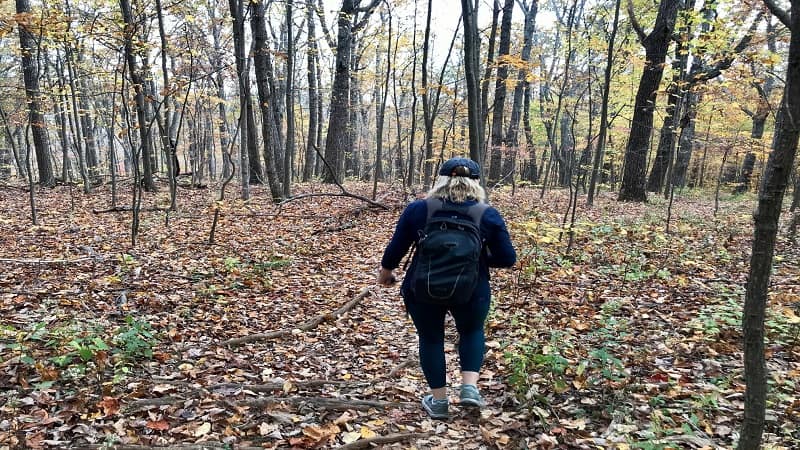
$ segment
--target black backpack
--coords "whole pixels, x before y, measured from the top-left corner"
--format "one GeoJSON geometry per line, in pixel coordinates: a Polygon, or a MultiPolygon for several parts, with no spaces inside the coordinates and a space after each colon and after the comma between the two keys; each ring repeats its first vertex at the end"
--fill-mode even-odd
{"type": "Polygon", "coordinates": [[[480,231],[481,218],[488,207],[485,203],[477,203],[471,206],[459,206],[445,203],[442,199],[430,198],[426,200],[428,210],[426,224],[417,243],[416,263],[413,269],[413,289],[415,297],[418,301],[443,305],[455,305],[469,302],[478,281],[480,260],[483,248],[483,241],[480,231]]]}

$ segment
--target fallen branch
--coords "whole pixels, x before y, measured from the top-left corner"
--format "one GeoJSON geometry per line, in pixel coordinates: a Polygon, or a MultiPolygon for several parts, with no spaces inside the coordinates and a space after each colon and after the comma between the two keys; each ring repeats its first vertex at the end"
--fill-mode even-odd
{"type": "Polygon", "coordinates": [[[287,198],[277,205],[281,206],[292,201],[306,198],[319,197],[347,197],[357,199],[367,203],[370,205],[386,210],[390,209],[389,207],[383,204],[362,196],[344,191],[340,193],[312,193],[302,194],[287,198]]]}
{"type": "Polygon", "coordinates": [[[223,346],[235,346],[247,343],[273,339],[291,335],[296,328],[302,331],[309,331],[317,327],[325,320],[332,320],[338,317],[352,309],[370,293],[369,288],[364,287],[359,294],[347,303],[333,312],[319,315],[301,324],[295,328],[272,331],[273,332],[255,334],[227,340],[220,343],[223,346]]]}
{"type": "Polygon", "coordinates": [[[371,384],[367,382],[357,382],[338,380],[288,380],[284,381],[278,381],[269,383],[252,385],[237,383],[220,383],[206,388],[212,391],[248,391],[258,393],[264,393],[284,390],[288,386],[295,388],[308,389],[321,387],[329,385],[336,386],[365,386],[371,384]]]}
{"type": "MultiPolygon", "coordinates": [[[[91,211],[95,214],[109,213],[120,212],[131,212],[133,209],[129,206],[119,206],[115,207],[102,210],[98,210],[94,209],[91,211]]],[[[149,211],[147,212],[156,211],[169,211],[169,208],[161,207],[149,207],[147,208],[140,208],[139,211],[149,211]]]]}
{"type": "Polygon", "coordinates": [[[90,257],[80,257],[82,258],[71,259],[73,260],[63,259],[18,259],[0,258],[0,263],[7,263],[30,264],[70,264],[82,262],[94,259],[90,257]]]}
{"type": "Polygon", "coordinates": [[[184,398],[172,396],[166,396],[168,397],[148,398],[139,399],[126,404],[122,410],[127,414],[132,413],[158,406],[167,406],[174,405],[185,400],[184,398]]]}
{"type": "Polygon", "coordinates": [[[397,377],[401,371],[417,362],[417,359],[413,357],[410,357],[400,363],[396,366],[387,374],[385,378],[390,379],[397,377]]]}
{"type": "Polygon", "coordinates": [[[234,402],[235,406],[244,406],[261,408],[280,403],[286,403],[294,405],[307,405],[318,408],[337,410],[358,410],[363,411],[371,409],[383,409],[407,407],[411,406],[416,407],[417,403],[401,402],[393,402],[374,400],[366,400],[341,398],[296,396],[290,397],[262,397],[234,402]]]}
{"type": "Polygon", "coordinates": [[[388,444],[406,441],[413,439],[419,439],[431,436],[432,432],[425,432],[423,433],[401,433],[393,434],[366,439],[361,439],[351,443],[338,447],[341,450],[348,450],[369,448],[374,444],[388,444]]]}
{"type": "Polygon", "coordinates": [[[317,230],[310,234],[313,236],[328,232],[338,232],[353,228],[356,226],[353,222],[348,222],[338,226],[332,226],[317,230]]]}
{"type": "Polygon", "coordinates": [[[192,444],[172,444],[168,446],[148,446],[128,444],[112,445],[114,444],[98,444],[75,447],[70,447],[79,450],[166,450],[170,450],[174,449],[179,450],[201,450],[224,449],[230,448],[230,445],[219,442],[202,442],[204,443],[192,444]]]}

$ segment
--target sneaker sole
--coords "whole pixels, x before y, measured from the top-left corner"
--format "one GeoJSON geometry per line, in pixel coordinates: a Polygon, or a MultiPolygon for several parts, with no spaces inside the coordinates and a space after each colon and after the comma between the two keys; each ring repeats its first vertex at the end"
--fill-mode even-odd
{"type": "Polygon", "coordinates": [[[441,415],[443,414],[434,413],[424,401],[423,400],[422,405],[424,410],[432,419],[443,420],[449,419],[449,413],[447,414],[441,415]]]}
{"type": "Polygon", "coordinates": [[[459,403],[460,405],[472,408],[481,408],[485,406],[485,404],[484,403],[477,400],[471,399],[461,399],[459,403]]]}

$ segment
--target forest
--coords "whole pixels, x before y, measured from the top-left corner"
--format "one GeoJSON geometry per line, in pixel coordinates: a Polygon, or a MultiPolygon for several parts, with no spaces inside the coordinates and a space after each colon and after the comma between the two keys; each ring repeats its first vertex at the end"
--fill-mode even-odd
{"type": "MultiPolygon", "coordinates": [[[[800,126],[800,0],[137,0],[17,0],[0,3],[0,449],[144,449],[368,448],[787,449],[800,447],[800,254],[800,170],[796,158],[800,126]],[[405,205],[427,195],[443,162],[459,155],[481,164],[481,184],[507,224],[519,260],[512,269],[493,270],[484,364],[479,384],[488,405],[479,411],[452,408],[450,421],[431,420],[418,403],[428,387],[420,370],[417,336],[397,288],[377,285],[381,256],[405,205]]],[[[452,388],[458,375],[458,335],[448,318],[447,367],[452,388]]]]}

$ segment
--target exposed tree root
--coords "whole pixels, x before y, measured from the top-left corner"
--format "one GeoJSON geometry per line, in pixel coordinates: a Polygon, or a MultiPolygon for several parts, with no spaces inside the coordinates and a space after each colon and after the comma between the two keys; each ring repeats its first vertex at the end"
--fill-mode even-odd
{"type": "Polygon", "coordinates": [[[383,436],[379,436],[372,438],[359,440],[339,447],[339,450],[345,449],[348,450],[369,448],[374,444],[378,445],[381,444],[388,444],[410,440],[423,438],[431,436],[431,432],[426,432],[424,433],[400,433],[383,436]]]}
{"type": "Polygon", "coordinates": [[[371,292],[366,286],[358,295],[338,309],[330,313],[322,314],[302,323],[295,328],[272,331],[273,332],[255,334],[227,340],[220,343],[220,345],[230,347],[252,342],[268,340],[292,335],[295,329],[303,331],[308,331],[314,329],[326,320],[332,320],[351,310],[371,292]]]}

